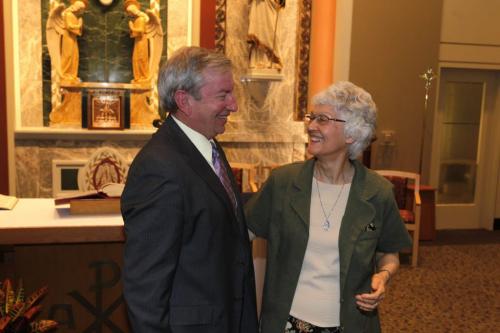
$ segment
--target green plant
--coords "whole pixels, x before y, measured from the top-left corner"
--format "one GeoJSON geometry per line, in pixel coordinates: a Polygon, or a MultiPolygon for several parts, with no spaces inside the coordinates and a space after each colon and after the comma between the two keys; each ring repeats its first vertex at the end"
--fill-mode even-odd
{"type": "Polygon", "coordinates": [[[57,326],[57,322],[50,320],[43,320],[33,321],[34,316],[42,307],[37,304],[40,300],[48,291],[47,286],[42,287],[26,298],[22,280],[19,281],[18,288],[16,293],[10,280],[6,279],[0,285],[0,333],[38,333],[45,332],[54,328],[57,326]]]}

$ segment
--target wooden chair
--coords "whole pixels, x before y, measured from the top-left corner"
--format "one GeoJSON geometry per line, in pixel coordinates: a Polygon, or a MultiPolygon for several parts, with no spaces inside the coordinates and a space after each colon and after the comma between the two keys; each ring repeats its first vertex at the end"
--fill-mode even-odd
{"type": "Polygon", "coordinates": [[[256,192],[258,188],[257,183],[258,164],[245,163],[230,162],[230,165],[233,173],[242,193],[256,192]]]}
{"type": "Polygon", "coordinates": [[[420,184],[420,175],[416,173],[392,170],[374,170],[378,173],[390,181],[394,186],[394,193],[400,212],[402,218],[408,231],[412,234],[413,243],[411,253],[411,265],[416,268],[418,260],[419,242],[421,211],[420,184]]]}
{"type": "Polygon", "coordinates": [[[269,176],[272,170],[280,166],[282,164],[273,164],[265,165],[261,163],[258,167],[257,178],[257,186],[260,190],[261,185],[262,186],[269,176]]]}

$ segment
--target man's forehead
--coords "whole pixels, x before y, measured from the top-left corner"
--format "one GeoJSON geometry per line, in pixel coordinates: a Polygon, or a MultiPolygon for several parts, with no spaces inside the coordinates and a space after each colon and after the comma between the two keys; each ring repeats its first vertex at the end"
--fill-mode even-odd
{"type": "Polygon", "coordinates": [[[202,75],[205,76],[218,76],[231,75],[232,77],[232,69],[229,67],[207,67],[202,71],[202,75]]]}
{"type": "Polygon", "coordinates": [[[233,85],[233,78],[231,70],[220,71],[222,70],[207,70],[202,72],[203,79],[202,88],[214,90],[225,90],[226,88],[221,86],[221,84],[225,86],[226,85],[233,85]],[[218,81],[216,85],[212,84],[214,81],[218,81]]]}

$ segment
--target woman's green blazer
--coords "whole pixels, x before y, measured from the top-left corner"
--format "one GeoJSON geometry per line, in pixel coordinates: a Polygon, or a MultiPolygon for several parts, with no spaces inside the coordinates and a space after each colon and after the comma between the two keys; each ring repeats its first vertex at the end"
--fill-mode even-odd
{"type": "MultiPolygon", "coordinates": [[[[279,333],[284,331],[298,281],[308,241],[312,181],[315,159],[311,159],[304,162],[294,163],[275,169],[258,193],[253,196],[245,207],[248,226],[257,236],[268,240],[268,249],[261,318],[261,333],[279,333]]],[[[380,332],[380,326],[377,312],[364,312],[358,309],[355,302],[355,294],[370,292],[371,279],[376,267],[375,258],[376,252],[398,252],[401,248],[411,247],[411,239],[400,217],[390,182],[374,172],[363,166],[359,161],[350,161],[355,169],[345,213],[341,223],[339,238],[340,268],[340,288],[341,292],[340,319],[343,331],[349,333],[380,332]]],[[[314,306],[313,298],[310,306],[314,306]]]]}

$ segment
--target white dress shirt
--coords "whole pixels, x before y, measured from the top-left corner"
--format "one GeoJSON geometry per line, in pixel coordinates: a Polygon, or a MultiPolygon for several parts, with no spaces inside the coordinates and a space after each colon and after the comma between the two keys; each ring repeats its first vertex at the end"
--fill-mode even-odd
{"type": "Polygon", "coordinates": [[[212,168],[215,172],[214,166],[212,160],[212,150],[211,141],[213,140],[208,140],[205,136],[198,132],[194,130],[179,120],[173,114],[172,118],[189,139],[202,155],[206,160],[207,162],[212,168]]]}

